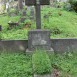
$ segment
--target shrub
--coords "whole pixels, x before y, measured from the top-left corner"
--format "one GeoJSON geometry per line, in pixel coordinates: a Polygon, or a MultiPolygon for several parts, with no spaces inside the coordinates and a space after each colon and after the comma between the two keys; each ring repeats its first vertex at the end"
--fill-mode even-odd
{"type": "Polygon", "coordinates": [[[51,29],[51,33],[56,34],[61,34],[62,32],[58,27],[54,27],[51,29]]]}
{"type": "Polygon", "coordinates": [[[42,51],[37,51],[33,54],[32,59],[33,66],[34,72],[34,73],[39,74],[44,74],[52,72],[51,71],[51,65],[49,57],[46,52],[42,51]]]}
{"type": "Polygon", "coordinates": [[[73,10],[71,4],[69,3],[64,3],[64,7],[63,5],[64,10],[68,11],[72,11],[73,10]]]}
{"type": "Polygon", "coordinates": [[[69,0],[70,3],[72,7],[75,11],[76,13],[77,11],[77,0],[69,0]]]}

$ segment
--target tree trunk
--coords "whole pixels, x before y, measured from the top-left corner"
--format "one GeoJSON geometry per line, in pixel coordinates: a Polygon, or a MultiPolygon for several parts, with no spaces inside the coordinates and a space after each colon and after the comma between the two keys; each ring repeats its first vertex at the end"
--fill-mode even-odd
{"type": "Polygon", "coordinates": [[[22,5],[23,0],[18,0],[18,9],[21,10],[23,9],[23,3],[22,5]]]}

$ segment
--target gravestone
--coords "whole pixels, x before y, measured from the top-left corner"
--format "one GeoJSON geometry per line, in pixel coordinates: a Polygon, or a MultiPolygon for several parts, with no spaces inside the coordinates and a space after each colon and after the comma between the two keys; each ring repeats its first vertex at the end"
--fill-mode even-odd
{"type": "Polygon", "coordinates": [[[0,24],[0,31],[2,31],[2,26],[0,24]]]}
{"type": "Polygon", "coordinates": [[[29,33],[28,38],[28,49],[31,51],[36,49],[40,49],[49,50],[51,49],[50,38],[50,34],[49,30],[45,30],[38,29],[34,30],[29,31],[28,35],[29,33]]]}
{"type": "Polygon", "coordinates": [[[33,20],[34,20],[35,16],[34,11],[34,7],[32,7],[30,11],[30,19],[33,20]]]}
{"type": "Polygon", "coordinates": [[[21,17],[19,21],[19,22],[23,23],[26,19],[26,17],[21,17]]]}
{"type": "Polygon", "coordinates": [[[26,11],[23,11],[23,16],[26,16],[26,11]]]}
{"type": "Polygon", "coordinates": [[[36,30],[33,30],[29,31],[28,36],[28,50],[30,51],[34,51],[32,50],[38,49],[51,50],[50,36],[50,31],[48,30],[41,30],[41,10],[40,6],[43,5],[49,5],[50,3],[50,1],[48,0],[26,0],[25,3],[26,5],[30,6],[34,5],[35,6],[36,18],[36,30]]]}
{"type": "Polygon", "coordinates": [[[1,41],[1,36],[2,26],[0,24],[0,39],[1,41]]]}

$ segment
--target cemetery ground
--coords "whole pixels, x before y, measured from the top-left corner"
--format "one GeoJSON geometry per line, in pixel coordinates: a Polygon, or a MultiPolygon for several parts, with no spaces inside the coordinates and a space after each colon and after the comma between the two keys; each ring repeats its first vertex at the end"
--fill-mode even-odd
{"type": "MultiPolygon", "coordinates": [[[[0,77],[33,77],[33,73],[32,62],[32,55],[20,53],[12,53],[14,54],[8,53],[3,53],[1,54],[0,55],[0,77]]],[[[51,69],[51,73],[52,73],[56,75],[58,75],[53,77],[77,77],[77,53],[67,53],[69,54],[64,53],[63,55],[57,54],[53,54],[49,55],[51,67],[50,69],[51,69]]],[[[49,67],[48,64],[46,65],[43,64],[46,63],[44,58],[46,57],[45,54],[46,53],[41,52],[43,55],[44,56],[40,56],[38,52],[38,54],[36,54],[35,59],[36,62],[34,63],[38,63],[37,68],[35,68],[40,75],[41,73],[44,74],[48,73],[47,70],[48,72],[49,68],[48,69],[43,69],[44,67],[47,68],[47,66],[49,67]],[[42,63],[39,62],[42,61],[42,63]],[[39,58],[41,57],[41,59],[39,58]],[[41,69],[39,69],[40,67],[41,69]],[[41,65],[43,66],[40,66],[41,65]]]]}
{"type": "MultiPolygon", "coordinates": [[[[45,74],[50,72],[58,76],[54,76],[56,77],[77,77],[77,53],[72,52],[64,53],[63,55],[61,54],[49,54],[49,56],[46,52],[46,54],[42,52],[41,53],[45,55],[39,55],[39,50],[38,53],[37,53],[33,55],[26,54],[22,53],[1,53],[0,56],[0,77],[32,77],[34,72],[33,71],[32,62],[33,62],[35,66],[37,62],[38,64],[36,68],[35,67],[35,72],[41,74],[45,74]],[[41,65],[41,66],[39,65],[40,63],[41,65]],[[41,56],[41,60],[40,58],[41,56]],[[48,62],[47,64],[46,62],[47,62],[48,62]],[[45,62],[46,64],[45,66],[45,62]],[[44,70],[43,68],[44,66],[44,70]],[[46,58],[46,61],[45,60],[46,58]],[[37,68],[38,67],[40,68],[37,68]]],[[[51,32],[51,38],[77,38],[77,13],[71,11],[71,12],[63,10],[64,9],[56,8],[51,8],[47,7],[49,8],[43,8],[41,12],[42,16],[41,18],[42,20],[42,29],[49,29],[51,32]]],[[[6,40],[14,40],[19,39],[17,40],[23,39],[21,40],[26,39],[28,39],[28,31],[31,30],[36,29],[35,26],[35,20],[33,21],[34,20],[27,19],[22,23],[18,24],[20,25],[15,27],[11,29],[9,29],[8,21],[9,22],[18,22],[20,19],[21,15],[15,16],[10,17],[6,15],[4,16],[5,15],[0,15],[1,21],[0,19],[0,23],[2,26],[1,39],[6,40]],[[27,23],[27,22],[31,24],[31,26],[27,26],[26,28],[25,23],[27,23]]]]}
{"type": "MultiPolygon", "coordinates": [[[[43,11],[41,11],[42,17],[41,15],[42,23],[42,29],[49,29],[51,32],[51,38],[76,38],[77,36],[77,29],[76,31],[77,25],[77,13],[71,11],[70,13],[70,11],[66,11],[60,8],[53,8],[45,7],[44,9],[44,6],[41,10],[43,11]]],[[[4,16],[5,15],[0,15],[1,21],[0,19],[0,24],[1,24],[3,28],[2,33],[2,39],[6,39],[5,40],[9,39],[13,40],[11,39],[28,39],[28,31],[32,29],[35,29],[35,24],[36,26],[35,22],[35,18],[34,20],[30,20],[29,16],[30,18],[30,15],[28,11],[26,18],[27,17],[28,17],[23,23],[19,23],[19,26],[16,27],[10,30],[8,28],[9,24],[8,26],[8,22],[18,22],[20,20],[21,16],[21,15],[16,16],[12,16],[10,17],[6,15],[4,16]],[[27,23],[27,22],[31,24],[31,25],[26,26],[25,24],[27,23]]]]}

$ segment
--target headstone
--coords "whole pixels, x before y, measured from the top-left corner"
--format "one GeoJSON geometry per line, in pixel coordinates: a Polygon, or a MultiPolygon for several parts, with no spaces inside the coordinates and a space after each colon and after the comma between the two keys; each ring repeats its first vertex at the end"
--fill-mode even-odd
{"type": "Polygon", "coordinates": [[[36,49],[40,49],[49,50],[51,49],[50,38],[50,34],[49,30],[42,30],[39,29],[35,30],[29,31],[28,40],[28,49],[31,51],[36,49]]]}
{"type": "Polygon", "coordinates": [[[2,31],[2,26],[0,24],[0,31],[2,31]]]}
{"type": "Polygon", "coordinates": [[[26,19],[26,17],[21,17],[19,21],[20,24],[20,22],[23,23],[26,19]]]}
{"type": "Polygon", "coordinates": [[[33,20],[34,20],[35,15],[34,12],[34,7],[32,7],[30,11],[30,19],[33,20]]]}
{"type": "Polygon", "coordinates": [[[23,11],[23,16],[26,16],[26,11],[23,11]]]}
{"type": "Polygon", "coordinates": [[[29,31],[28,36],[28,50],[31,51],[39,49],[50,50],[51,50],[50,36],[50,31],[48,30],[41,30],[41,10],[40,6],[43,5],[49,5],[50,4],[50,0],[25,0],[25,4],[29,6],[35,5],[33,6],[35,6],[36,18],[36,28],[38,29],[31,31],[29,31]]]}
{"type": "Polygon", "coordinates": [[[6,10],[8,13],[9,6],[9,2],[7,2],[6,5],[6,10]]]}
{"type": "MultiPolygon", "coordinates": [[[[0,31],[3,31],[2,30],[2,26],[0,24],[0,31]]],[[[1,39],[1,32],[0,33],[0,41],[1,39]]]]}

